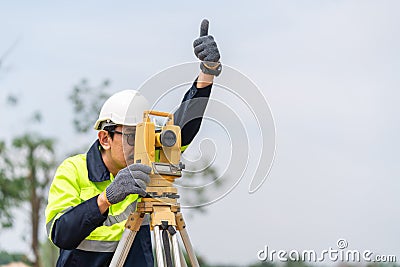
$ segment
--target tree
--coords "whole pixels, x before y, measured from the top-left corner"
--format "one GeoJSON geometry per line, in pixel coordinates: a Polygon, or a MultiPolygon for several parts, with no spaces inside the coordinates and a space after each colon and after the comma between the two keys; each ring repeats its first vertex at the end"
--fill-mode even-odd
{"type": "Polygon", "coordinates": [[[14,217],[12,212],[11,207],[19,206],[20,203],[23,199],[23,195],[20,194],[20,189],[24,187],[25,182],[24,178],[15,178],[13,163],[10,157],[6,147],[6,143],[4,141],[0,141],[0,222],[2,228],[7,228],[12,227],[14,217]]]}
{"type": "MultiPolygon", "coordinates": [[[[13,172],[13,164],[9,157],[5,142],[0,140],[0,222],[1,228],[7,228],[12,227],[13,219],[12,213],[10,207],[18,206],[19,202],[23,199],[22,198],[19,193],[19,188],[23,187],[24,179],[12,179],[9,177],[14,177],[13,172]]],[[[0,57],[0,74],[4,73],[7,69],[5,67],[5,60],[10,54],[17,44],[18,40],[16,40],[0,57]]],[[[14,96],[8,96],[7,101],[8,104],[15,105],[17,102],[17,98],[14,96]]]]}
{"type": "Polygon", "coordinates": [[[91,86],[87,79],[83,79],[75,86],[74,86],[70,95],[69,98],[73,106],[74,113],[73,124],[75,129],[77,133],[87,133],[93,126],[97,118],[99,112],[103,103],[110,95],[104,91],[110,86],[110,81],[106,79],[100,85],[96,86],[91,86]]]}
{"type": "MultiPolygon", "coordinates": [[[[31,247],[34,257],[33,266],[40,266],[39,241],[39,226],[43,212],[44,202],[47,198],[47,189],[55,167],[54,156],[54,140],[26,130],[26,133],[12,139],[11,144],[7,146],[6,142],[0,140],[0,182],[1,186],[0,193],[2,197],[0,201],[0,218],[3,227],[11,227],[14,219],[11,209],[19,206],[24,203],[28,203],[29,207],[30,235],[31,247]]],[[[42,116],[39,111],[34,111],[29,121],[36,123],[41,123],[42,116]]],[[[8,96],[8,104],[15,106],[18,102],[18,98],[14,96],[8,96]]]]}
{"type": "Polygon", "coordinates": [[[17,180],[21,179],[25,180],[25,186],[20,188],[20,193],[29,204],[30,208],[31,238],[31,246],[34,256],[33,266],[38,267],[40,262],[39,243],[39,225],[44,204],[47,197],[47,191],[50,180],[54,171],[55,162],[54,161],[54,139],[42,137],[38,134],[25,134],[12,140],[13,148],[18,156],[15,160],[14,167],[16,170],[14,179],[17,180]]]}
{"type": "MultiPolygon", "coordinates": [[[[185,195],[185,204],[188,206],[194,207],[194,211],[201,213],[205,213],[206,211],[205,206],[202,204],[209,202],[210,198],[207,191],[205,187],[201,186],[195,187],[197,186],[189,186],[183,181],[179,181],[181,184],[180,192],[185,195]]],[[[203,166],[197,166],[204,170],[199,175],[189,172],[185,173],[185,177],[187,181],[192,181],[196,178],[200,180],[201,184],[213,183],[214,189],[217,189],[221,187],[223,182],[219,180],[219,176],[216,168],[211,166],[205,167],[209,161],[204,159],[202,163],[199,163],[203,166]]]]}
{"type": "Polygon", "coordinates": [[[0,264],[2,267],[5,263],[6,264],[14,262],[23,262],[29,265],[31,265],[32,264],[26,256],[22,254],[18,253],[9,253],[4,251],[0,251],[0,264]]]}
{"type": "Polygon", "coordinates": [[[0,193],[2,201],[0,201],[0,217],[3,227],[11,227],[14,219],[11,208],[20,205],[25,202],[29,203],[30,208],[29,213],[30,217],[31,235],[31,248],[35,258],[33,262],[33,266],[39,266],[40,259],[39,250],[39,225],[47,193],[47,188],[55,165],[54,160],[53,139],[42,137],[37,134],[25,134],[12,140],[12,146],[7,150],[4,142],[0,142],[0,193]]]}

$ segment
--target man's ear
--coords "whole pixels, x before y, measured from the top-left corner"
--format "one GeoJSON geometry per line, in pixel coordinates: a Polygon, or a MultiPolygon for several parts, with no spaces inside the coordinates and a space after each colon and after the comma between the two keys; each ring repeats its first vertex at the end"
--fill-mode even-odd
{"type": "Polygon", "coordinates": [[[107,131],[103,130],[100,130],[98,133],[98,137],[100,144],[104,150],[107,150],[111,148],[111,144],[110,143],[111,139],[107,131]]]}

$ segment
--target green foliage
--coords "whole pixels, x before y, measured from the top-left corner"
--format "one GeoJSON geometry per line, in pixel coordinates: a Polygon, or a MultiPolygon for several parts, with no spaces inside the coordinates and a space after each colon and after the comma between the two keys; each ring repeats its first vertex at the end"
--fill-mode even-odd
{"type": "MultiPolygon", "coordinates": [[[[34,258],[33,266],[39,266],[40,259],[39,250],[39,224],[45,201],[47,197],[47,188],[55,168],[54,153],[54,139],[28,132],[20,136],[13,138],[11,144],[7,146],[5,142],[0,141],[0,223],[3,228],[12,226],[14,217],[11,211],[26,201],[30,207],[30,228],[31,232],[30,239],[32,251],[35,257],[34,258]]],[[[39,123],[43,120],[40,111],[35,111],[30,120],[35,123],[39,123]]],[[[10,95],[8,101],[10,106],[17,105],[19,99],[10,95]]]]}
{"type": "Polygon", "coordinates": [[[192,209],[199,213],[205,213],[206,211],[205,206],[198,206],[199,203],[206,203],[210,201],[209,197],[207,193],[206,187],[201,185],[209,184],[212,183],[214,187],[214,190],[216,190],[222,186],[223,182],[219,179],[219,175],[216,168],[212,166],[207,166],[209,161],[204,159],[200,167],[199,165],[197,169],[203,169],[200,175],[189,172],[185,172],[184,177],[186,181],[180,180],[181,186],[180,190],[184,194],[186,194],[185,199],[186,205],[191,206],[196,208],[192,209]],[[200,186],[192,186],[187,182],[192,182],[195,180],[202,183],[200,186]]]}
{"type": "MultiPolygon", "coordinates": [[[[201,267],[217,267],[219,266],[209,265],[203,257],[196,255],[198,262],[201,267]]],[[[190,260],[188,255],[184,249],[183,248],[183,253],[185,260],[185,261],[188,266],[192,266],[190,264],[190,260]]],[[[182,248],[184,247],[182,243],[180,246],[182,248]]],[[[154,250],[154,255],[156,255],[155,252],[154,250]]],[[[156,260],[155,258],[155,262],[156,264],[156,260]]]]}
{"type": "Polygon", "coordinates": [[[261,262],[250,265],[249,267],[272,267],[276,266],[275,264],[271,262],[265,261],[266,262],[261,262]]]}
{"type": "Polygon", "coordinates": [[[11,227],[13,222],[13,217],[10,212],[12,207],[18,206],[23,202],[28,202],[30,206],[31,247],[35,258],[32,266],[39,266],[40,257],[39,254],[39,224],[42,211],[47,195],[47,188],[55,168],[54,155],[54,139],[42,137],[38,134],[27,133],[12,140],[12,146],[7,150],[4,142],[0,142],[0,165],[1,163],[0,180],[1,186],[0,193],[2,197],[0,201],[0,217],[3,227],[11,227]]]}
{"type": "Polygon", "coordinates": [[[34,122],[38,123],[42,122],[43,117],[40,111],[35,111],[32,116],[33,123],[34,122]]]}
{"type": "Polygon", "coordinates": [[[42,137],[38,134],[27,133],[19,137],[14,138],[12,142],[15,154],[20,155],[19,160],[14,160],[14,168],[17,168],[22,175],[22,177],[14,177],[14,179],[27,179],[29,188],[25,188],[19,192],[22,196],[26,196],[25,201],[31,196],[30,192],[26,192],[33,187],[35,188],[41,201],[45,200],[46,194],[45,190],[49,184],[51,177],[51,173],[54,169],[55,165],[54,158],[54,139],[42,137]]]}
{"type": "Polygon", "coordinates": [[[12,226],[13,220],[13,215],[10,207],[14,207],[18,206],[25,199],[21,191],[25,191],[26,187],[25,179],[21,177],[16,177],[15,172],[14,166],[11,158],[4,142],[0,141],[0,206],[0,223],[3,228],[7,228],[12,226]]]}
{"type": "MultiPolygon", "coordinates": [[[[39,208],[44,199],[46,194],[45,190],[49,183],[50,177],[49,172],[53,170],[54,166],[54,140],[49,138],[42,137],[38,134],[28,132],[20,137],[14,137],[8,147],[5,142],[0,140],[0,223],[2,228],[11,227],[13,223],[13,214],[11,214],[11,208],[20,206],[21,203],[25,201],[36,201],[35,205],[39,203],[39,208]],[[34,195],[35,200],[31,196],[34,195]]],[[[7,103],[10,107],[17,106],[19,101],[18,97],[14,95],[8,95],[7,103]]],[[[32,115],[31,121],[39,124],[42,120],[42,116],[40,111],[35,111],[32,115]]]]}
{"type": "Polygon", "coordinates": [[[307,265],[304,261],[300,260],[296,261],[292,260],[288,260],[285,265],[285,267],[306,267],[310,265],[307,265]]]}
{"type": "Polygon", "coordinates": [[[26,255],[18,253],[9,253],[4,251],[0,251],[0,265],[9,264],[7,263],[16,262],[23,262],[28,265],[32,265],[32,264],[31,260],[30,262],[26,255]]]}
{"type": "Polygon", "coordinates": [[[55,165],[54,158],[54,139],[42,137],[38,134],[28,133],[13,139],[13,147],[18,158],[14,162],[14,167],[17,168],[18,172],[21,177],[25,178],[27,185],[20,193],[30,203],[31,233],[31,246],[35,259],[34,266],[39,266],[40,259],[39,248],[39,239],[38,235],[40,218],[43,210],[45,201],[47,197],[47,187],[53,174],[55,165]]]}
{"type": "Polygon", "coordinates": [[[74,111],[74,115],[73,122],[75,130],[79,133],[87,133],[93,126],[95,122],[100,111],[102,105],[109,96],[111,96],[104,91],[110,86],[110,80],[104,80],[100,85],[96,86],[91,86],[86,79],[82,79],[80,83],[74,87],[72,92],[69,97],[69,99],[72,103],[74,111]]]}
{"type": "Polygon", "coordinates": [[[11,105],[9,106],[14,106],[18,104],[18,98],[14,95],[9,95],[7,98],[7,104],[11,105]]]}

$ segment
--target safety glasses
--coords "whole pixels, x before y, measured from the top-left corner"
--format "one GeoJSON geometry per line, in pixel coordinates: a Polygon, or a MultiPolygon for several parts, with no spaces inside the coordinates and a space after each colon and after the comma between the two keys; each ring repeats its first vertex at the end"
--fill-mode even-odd
{"type": "Polygon", "coordinates": [[[126,138],[127,142],[130,146],[134,146],[135,142],[135,133],[126,133],[115,130],[110,130],[110,132],[111,132],[123,135],[126,138]]]}

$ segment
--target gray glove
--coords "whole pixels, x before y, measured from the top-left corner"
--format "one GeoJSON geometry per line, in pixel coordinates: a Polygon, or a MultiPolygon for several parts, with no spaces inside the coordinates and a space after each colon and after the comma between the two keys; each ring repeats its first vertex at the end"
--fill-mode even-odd
{"type": "Polygon", "coordinates": [[[147,194],[145,190],[146,188],[146,184],[150,182],[150,178],[149,175],[152,169],[148,166],[143,164],[132,164],[119,171],[116,176],[114,180],[106,189],[106,195],[107,199],[111,204],[115,204],[123,200],[130,194],[138,194],[144,197],[147,194]]]}
{"type": "Polygon", "coordinates": [[[219,61],[220,55],[216,42],[214,40],[213,36],[208,35],[209,22],[207,19],[204,19],[201,24],[200,31],[200,37],[196,39],[193,43],[194,51],[195,55],[202,61],[200,67],[203,73],[218,76],[222,70],[222,67],[219,61]]]}

